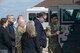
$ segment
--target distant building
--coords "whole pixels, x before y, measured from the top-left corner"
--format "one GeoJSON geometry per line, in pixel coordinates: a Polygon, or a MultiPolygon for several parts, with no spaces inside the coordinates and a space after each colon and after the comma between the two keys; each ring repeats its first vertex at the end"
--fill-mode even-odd
{"type": "Polygon", "coordinates": [[[44,0],[44,1],[36,5],[35,7],[44,7],[55,6],[60,5],[73,4],[79,4],[80,6],[80,0],[44,0]]]}

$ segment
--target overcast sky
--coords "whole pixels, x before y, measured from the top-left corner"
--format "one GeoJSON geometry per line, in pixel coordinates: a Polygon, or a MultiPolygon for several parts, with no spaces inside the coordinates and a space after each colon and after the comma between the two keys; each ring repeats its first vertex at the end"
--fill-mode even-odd
{"type": "Polygon", "coordinates": [[[43,1],[44,0],[0,0],[0,18],[6,17],[8,15],[14,15],[15,19],[18,15],[24,15],[22,16],[26,17],[26,9],[34,6],[39,3],[43,1]]]}

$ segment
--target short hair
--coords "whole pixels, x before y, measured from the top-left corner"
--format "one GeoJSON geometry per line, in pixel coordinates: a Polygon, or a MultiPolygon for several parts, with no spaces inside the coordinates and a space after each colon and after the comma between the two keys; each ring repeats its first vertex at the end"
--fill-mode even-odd
{"type": "Polygon", "coordinates": [[[21,16],[23,15],[19,15],[17,19],[18,20],[20,16],[21,16]]]}
{"type": "Polygon", "coordinates": [[[40,17],[44,15],[47,15],[47,13],[43,12],[39,12],[41,13],[37,14],[37,17],[40,17]]]}
{"type": "Polygon", "coordinates": [[[7,19],[9,19],[9,16],[14,16],[12,15],[7,15],[7,19]]]}
{"type": "Polygon", "coordinates": [[[7,22],[7,18],[1,18],[0,23],[2,25],[7,22]]]}
{"type": "Polygon", "coordinates": [[[53,15],[52,13],[51,18],[57,17],[55,18],[58,19],[58,17],[56,13],[54,14],[53,15]]]}
{"type": "Polygon", "coordinates": [[[21,16],[23,15],[19,15],[17,19],[18,22],[20,16],[21,16]]]}

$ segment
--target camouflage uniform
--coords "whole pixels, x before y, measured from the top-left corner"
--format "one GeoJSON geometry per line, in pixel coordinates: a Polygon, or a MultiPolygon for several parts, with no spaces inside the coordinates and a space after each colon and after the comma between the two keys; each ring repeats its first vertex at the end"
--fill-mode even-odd
{"type": "MultiPolygon", "coordinates": [[[[58,35],[53,36],[55,35],[53,35],[49,37],[49,39],[48,46],[49,44],[48,49],[48,53],[62,53],[61,50],[61,48],[58,41],[58,35]]],[[[57,31],[58,31],[59,27],[58,24],[54,25],[55,24],[50,24],[51,29],[51,33],[55,32],[54,33],[57,31]]]]}
{"type": "Polygon", "coordinates": [[[22,27],[18,26],[16,30],[16,43],[17,51],[18,53],[22,53],[21,46],[21,41],[22,35],[25,31],[22,27]]]}

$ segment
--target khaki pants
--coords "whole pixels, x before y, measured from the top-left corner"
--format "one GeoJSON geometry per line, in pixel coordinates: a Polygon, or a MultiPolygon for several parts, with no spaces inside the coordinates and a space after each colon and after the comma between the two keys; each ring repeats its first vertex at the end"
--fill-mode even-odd
{"type": "Polygon", "coordinates": [[[18,53],[22,53],[21,47],[17,47],[17,51],[18,53]]]}

